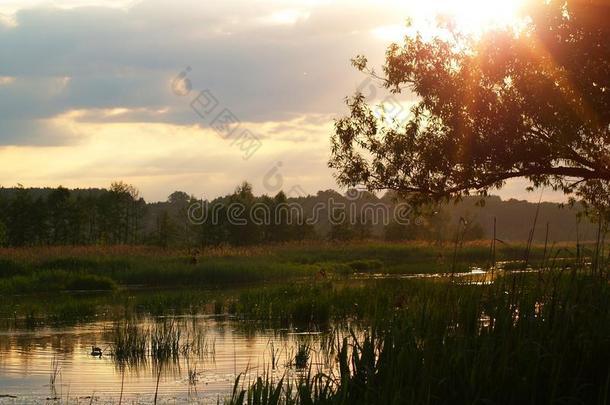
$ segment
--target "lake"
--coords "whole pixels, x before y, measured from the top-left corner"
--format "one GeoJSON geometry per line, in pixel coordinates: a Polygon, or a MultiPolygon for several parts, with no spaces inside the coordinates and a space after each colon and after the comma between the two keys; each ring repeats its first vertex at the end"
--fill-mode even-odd
{"type": "Polygon", "coordinates": [[[266,372],[278,379],[283,376],[296,377],[302,372],[293,363],[300,345],[307,347],[311,353],[307,366],[320,371],[326,367],[320,348],[327,333],[295,329],[273,329],[225,316],[180,316],[176,317],[148,317],[136,322],[145,331],[169,321],[180,334],[180,345],[187,345],[195,335],[200,348],[186,353],[182,347],[180,354],[164,361],[155,361],[149,353],[139,362],[119,362],[113,352],[113,330],[117,323],[110,321],[94,322],[70,326],[41,327],[36,329],[20,328],[0,332],[0,395],[10,395],[0,399],[0,403],[46,403],[50,400],[89,403],[93,395],[95,403],[118,403],[122,393],[122,403],[151,403],[154,399],[158,378],[158,403],[171,403],[188,401],[200,403],[216,403],[231,393],[236,378],[240,373],[244,382],[266,372]],[[103,349],[101,357],[91,355],[92,345],[103,349]],[[51,377],[55,375],[55,383],[51,383],[51,377]]]}

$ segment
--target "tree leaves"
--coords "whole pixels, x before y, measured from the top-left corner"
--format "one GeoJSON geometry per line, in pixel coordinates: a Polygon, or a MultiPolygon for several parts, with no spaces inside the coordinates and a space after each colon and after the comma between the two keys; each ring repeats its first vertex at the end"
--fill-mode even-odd
{"type": "MultiPolygon", "coordinates": [[[[393,44],[388,47],[382,80],[386,88],[395,93],[408,89],[420,97],[407,122],[400,125],[387,123],[375,116],[361,93],[346,101],[351,114],[336,120],[329,166],[335,169],[338,183],[348,186],[363,184],[372,189],[392,189],[403,195],[426,199],[454,198],[474,192],[483,195],[491,189],[501,187],[508,178],[521,177],[529,179],[533,187],[548,186],[585,198],[595,189],[597,193],[609,187],[590,187],[591,184],[607,184],[610,180],[610,57],[610,25],[595,16],[604,13],[610,15],[610,5],[578,1],[530,1],[530,24],[522,31],[507,29],[488,32],[477,40],[459,33],[426,41],[419,35],[406,38],[402,46],[393,44]]],[[[359,55],[352,62],[359,70],[371,73],[366,57],[359,55]]]]}

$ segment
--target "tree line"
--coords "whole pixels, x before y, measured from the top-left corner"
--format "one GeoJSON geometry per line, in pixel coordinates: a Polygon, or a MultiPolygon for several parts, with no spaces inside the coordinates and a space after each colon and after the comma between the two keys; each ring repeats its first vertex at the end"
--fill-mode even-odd
{"type": "Polygon", "coordinates": [[[193,246],[226,244],[242,245],[312,239],[316,237],[313,225],[308,225],[290,218],[290,213],[286,212],[267,223],[259,224],[248,217],[251,207],[256,204],[269,207],[270,212],[275,211],[274,207],[287,202],[287,196],[282,192],[273,197],[265,196],[255,198],[250,184],[244,183],[238,187],[233,194],[205,203],[206,208],[216,220],[197,224],[189,216],[189,206],[202,203],[193,196],[179,190],[171,194],[166,202],[156,203],[146,203],[134,186],[117,181],[106,190],[70,190],[61,186],[55,189],[29,189],[22,187],[0,190],[0,246],[91,245],[136,244],[148,244],[166,247],[173,246],[193,246]],[[244,207],[237,221],[231,219],[228,208],[236,203],[244,207]]]}
{"type": "Polygon", "coordinates": [[[75,192],[60,186],[45,193],[34,193],[29,189],[18,187],[6,196],[0,196],[0,244],[10,246],[62,245],[70,244],[77,245],[100,244],[137,244],[143,241],[142,227],[146,210],[146,203],[135,187],[121,182],[112,184],[108,190],[87,190],[75,192]]]}
{"type": "Polygon", "coordinates": [[[503,201],[498,197],[487,197],[485,207],[478,207],[480,200],[466,199],[457,204],[431,204],[420,206],[408,212],[407,221],[400,221],[393,215],[400,200],[391,192],[380,197],[365,191],[341,194],[333,190],[320,191],[315,195],[292,198],[281,192],[274,196],[255,196],[251,185],[244,182],[231,194],[208,201],[202,201],[182,191],[173,192],[165,202],[146,203],[134,186],[117,181],[107,189],[70,190],[61,186],[54,189],[29,189],[21,186],[9,189],[0,189],[0,246],[101,245],[154,245],[164,247],[191,247],[221,245],[248,245],[305,240],[345,240],[364,239],[403,240],[427,240],[441,243],[457,240],[472,240],[488,238],[497,219],[499,237],[509,240],[526,240],[533,216],[539,217],[537,238],[544,234],[543,227],[550,222],[555,240],[582,240],[594,234],[597,226],[585,220],[578,228],[575,211],[561,210],[557,204],[546,203],[540,206],[522,201],[503,201]]]}

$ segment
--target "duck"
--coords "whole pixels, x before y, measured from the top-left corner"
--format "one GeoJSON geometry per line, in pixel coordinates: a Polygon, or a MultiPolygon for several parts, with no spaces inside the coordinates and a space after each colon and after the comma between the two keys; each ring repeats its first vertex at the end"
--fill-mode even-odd
{"type": "Polygon", "coordinates": [[[92,346],[91,356],[97,356],[101,357],[102,355],[102,349],[98,347],[92,346]]]}

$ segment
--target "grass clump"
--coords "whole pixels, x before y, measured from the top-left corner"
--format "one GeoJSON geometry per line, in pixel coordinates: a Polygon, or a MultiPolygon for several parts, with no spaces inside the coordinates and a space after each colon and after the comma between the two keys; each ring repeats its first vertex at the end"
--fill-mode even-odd
{"type": "Polygon", "coordinates": [[[90,274],[82,272],[73,272],[62,270],[43,270],[24,275],[15,276],[8,278],[0,279],[0,293],[9,294],[21,294],[42,293],[73,290],[83,290],[92,291],[96,290],[105,291],[111,291],[117,288],[117,283],[108,277],[90,274]]]}
{"type": "Polygon", "coordinates": [[[110,337],[112,342],[111,349],[115,358],[119,363],[138,364],[142,362],[146,359],[149,336],[149,331],[136,322],[130,321],[116,322],[111,332],[110,337]]]}
{"type": "Polygon", "coordinates": [[[294,366],[298,369],[305,369],[308,364],[310,356],[311,348],[308,344],[302,343],[298,345],[296,354],[294,358],[294,366]]]}
{"type": "Polygon", "coordinates": [[[158,361],[164,361],[178,358],[180,352],[181,330],[178,328],[173,320],[165,319],[163,322],[155,323],[150,334],[150,350],[152,358],[158,361]]]}

